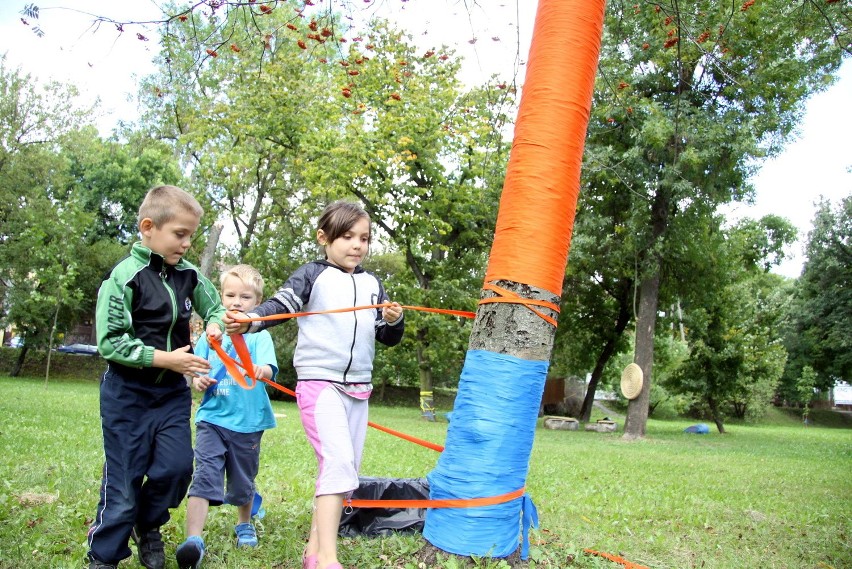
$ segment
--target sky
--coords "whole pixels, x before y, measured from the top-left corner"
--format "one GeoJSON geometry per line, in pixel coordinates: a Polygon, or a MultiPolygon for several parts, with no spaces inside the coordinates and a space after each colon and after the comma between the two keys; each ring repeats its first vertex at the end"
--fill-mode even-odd
{"type": "MultiPolygon", "coordinates": [[[[112,24],[91,25],[95,15],[123,22],[154,22],[162,16],[154,0],[126,0],[110,2],[99,0],[53,0],[45,4],[34,0],[3,0],[0,4],[0,54],[6,53],[7,63],[43,79],[51,78],[78,85],[86,101],[101,100],[99,126],[103,135],[108,135],[118,120],[133,120],[137,109],[132,101],[138,78],[153,70],[151,60],[157,51],[156,24],[128,25],[120,35],[112,24]],[[38,20],[26,18],[20,11],[34,1],[41,9],[38,20]],[[37,25],[46,33],[40,38],[32,31],[37,25]],[[137,32],[149,39],[137,39],[137,32]]],[[[822,196],[837,206],[842,198],[852,195],[852,145],[849,141],[852,130],[852,60],[847,60],[841,69],[838,83],[809,101],[795,140],[776,158],[766,161],[752,181],[756,189],[754,205],[736,204],[724,211],[733,220],[745,217],[758,218],[769,213],[788,218],[800,231],[800,240],[787,252],[792,256],[774,271],[793,278],[801,273],[804,243],[811,228],[817,200],[822,196]]],[[[495,73],[522,86],[537,2],[530,0],[504,0],[481,2],[458,0],[369,0],[363,3],[351,2],[364,12],[391,18],[426,49],[444,44],[451,46],[464,58],[462,77],[472,85],[483,82],[495,73]]]]}

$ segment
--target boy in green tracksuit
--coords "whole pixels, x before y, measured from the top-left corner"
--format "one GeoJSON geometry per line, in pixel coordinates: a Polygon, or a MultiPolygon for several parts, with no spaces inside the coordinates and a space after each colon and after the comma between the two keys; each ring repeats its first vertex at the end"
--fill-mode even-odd
{"type": "Polygon", "coordinates": [[[183,259],[204,212],[195,198],[175,186],[158,186],[149,191],[140,207],[137,221],[142,240],[133,245],[130,255],[116,265],[99,288],[96,313],[98,351],[109,363],[100,385],[100,408],[105,454],[99,505],[88,535],[89,569],[110,569],[132,554],[128,542],[131,537],[136,542],[140,563],[148,569],[162,569],[165,564],[164,548],[159,528],[170,519],[169,509],[180,506],[192,477],[193,459],[190,418],[192,397],[185,377],[209,373],[207,360],[192,353],[189,322],[194,309],[205,321],[207,335],[216,339],[222,337],[224,309],[216,287],[194,266],[183,259]]]}

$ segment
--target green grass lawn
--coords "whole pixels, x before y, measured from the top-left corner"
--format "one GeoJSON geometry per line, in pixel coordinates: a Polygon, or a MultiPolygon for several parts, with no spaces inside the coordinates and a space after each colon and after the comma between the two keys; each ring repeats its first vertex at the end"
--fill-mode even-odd
{"type": "MultiPolygon", "coordinates": [[[[829,569],[852,568],[852,428],[804,426],[794,417],[775,411],[762,425],[728,424],[729,434],[692,435],[681,432],[691,421],[649,421],[645,441],[623,442],[620,431],[614,434],[537,430],[527,488],[538,509],[541,527],[533,532],[529,568],[621,568],[621,564],[582,553],[587,547],[653,568],[744,568],[829,569]]],[[[86,532],[96,507],[102,461],[97,382],[0,377],[0,568],[85,568],[86,532]]],[[[206,529],[205,568],[297,568],[308,525],[316,462],[302,432],[295,404],[274,401],[280,425],[265,435],[258,484],[267,514],[259,523],[260,545],[255,551],[236,550],[233,543],[234,508],[213,508],[206,529]]],[[[424,476],[436,465],[437,453],[373,429],[369,430],[362,475],[403,479],[424,476]]],[[[417,554],[426,543],[418,534],[382,538],[348,538],[340,541],[340,558],[345,567],[419,569],[417,554]]],[[[413,400],[411,408],[371,406],[371,421],[441,444],[448,424],[422,422],[413,400]]],[[[183,538],[184,511],[180,508],[164,528],[169,568],[175,568],[174,548],[183,538]]],[[[483,560],[474,563],[483,568],[508,568],[507,560],[483,560]]],[[[460,559],[448,557],[430,566],[447,568],[462,567],[460,559]]],[[[140,567],[134,556],[121,567],[140,567]]]]}

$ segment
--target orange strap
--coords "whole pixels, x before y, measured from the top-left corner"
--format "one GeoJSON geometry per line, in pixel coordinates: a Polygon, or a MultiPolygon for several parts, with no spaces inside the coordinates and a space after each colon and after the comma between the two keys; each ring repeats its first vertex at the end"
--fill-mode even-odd
{"type": "MultiPolygon", "coordinates": [[[[559,306],[548,301],[524,298],[515,293],[487,282],[483,287],[484,290],[490,290],[497,293],[498,297],[491,297],[480,300],[478,304],[499,303],[507,303],[522,304],[526,306],[537,315],[552,325],[557,327],[557,320],[531,307],[538,306],[549,308],[559,313],[559,306]]],[[[315,315],[341,313],[359,310],[381,308],[390,306],[390,303],[377,304],[349,307],[319,311],[276,314],[267,316],[247,317],[242,313],[230,312],[236,322],[245,323],[259,321],[267,321],[280,320],[315,315]]],[[[406,305],[402,305],[403,309],[457,316],[471,319],[476,317],[476,312],[406,305]]]]}
{"type": "MultiPolygon", "coordinates": [[[[229,373],[242,388],[253,389],[257,384],[256,380],[250,387],[244,379],[244,370],[253,368],[249,351],[242,335],[233,335],[231,338],[241,362],[236,361],[222,349],[219,341],[208,338],[210,344],[219,356],[229,373]]],[[[368,425],[376,429],[438,452],[443,452],[444,446],[414,437],[378,424],[368,421],[368,425]]],[[[259,378],[262,382],[295,398],[295,392],[286,387],[264,378],[259,378]]]]}
{"type": "Polygon", "coordinates": [[[628,569],[649,569],[648,567],[643,565],[631,562],[620,557],[615,555],[603,552],[599,552],[591,549],[584,549],[584,552],[597,556],[605,558],[622,565],[628,569]]]}
{"type": "MultiPolygon", "coordinates": [[[[385,500],[347,499],[344,506],[352,508],[464,508],[489,506],[507,502],[520,497],[525,493],[525,487],[514,491],[497,496],[465,499],[385,500]]],[[[211,345],[222,360],[229,372],[242,387],[250,389],[257,385],[256,381],[249,387],[239,369],[253,369],[249,352],[243,335],[235,335],[231,337],[241,363],[234,360],[221,348],[221,343],[217,340],[208,339],[211,345]]],[[[439,452],[443,451],[444,447],[368,421],[368,425],[376,429],[439,452]]],[[[611,554],[585,549],[587,553],[603,557],[623,565],[628,569],[650,569],[645,566],[633,563],[611,554]]],[[[291,396],[297,396],[293,390],[261,377],[261,381],[291,396]]]]}
{"type": "Polygon", "coordinates": [[[230,337],[238,355],[242,361],[242,366],[239,366],[235,360],[221,347],[221,340],[212,338],[208,336],[208,342],[224,364],[229,374],[239,385],[245,389],[252,389],[257,386],[257,382],[254,378],[254,370],[246,343],[242,335],[235,335],[230,337]],[[240,367],[244,370],[241,373],[240,367]],[[247,382],[246,377],[251,383],[247,382]]]}
{"type": "Polygon", "coordinates": [[[397,500],[376,500],[348,499],[344,502],[346,507],[369,508],[463,508],[489,506],[504,503],[523,496],[525,489],[523,487],[517,490],[497,496],[477,498],[459,499],[397,500]]]}
{"type": "Polygon", "coordinates": [[[414,443],[439,452],[443,452],[444,446],[429,442],[403,433],[368,421],[368,425],[376,429],[414,443]]]}
{"type": "MultiPolygon", "coordinates": [[[[377,304],[342,308],[323,311],[308,312],[288,313],[259,317],[247,318],[232,312],[235,321],[243,323],[258,321],[266,321],[287,319],[322,314],[342,313],[365,309],[370,309],[388,307],[392,305],[389,303],[377,304]]],[[[475,312],[456,310],[402,305],[402,308],[411,310],[451,315],[469,318],[475,318],[475,312]]]]}
{"type": "MultiPolygon", "coordinates": [[[[347,507],[370,508],[456,508],[481,507],[499,504],[521,497],[526,489],[522,488],[499,496],[464,499],[426,500],[354,500],[350,499],[346,501],[347,507]]],[[[233,335],[231,338],[240,361],[238,362],[232,358],[222,349],[220,341],[208,338],[210,344],[222,360],[226,368],[239,385],[247,389],[251,389],[257,385],[257,380],[249,387],[245,380],[244,371],[254,369],[248,348],[242,335],[233,335]]],[[[411,442],[439,452],[443,451],[444,447],[368,421],[369,426],[411,442]]],[[[267,379],[259,378],[262,382],[292,396],[297,395],[292,390],[267,379]]]]}
{"type": "Polygon", "coordinates": [[[250,352],[243,336],[239,334],[237,338],[232,338],[232,342],[245,371],[250,378],[255,378],[255,369],[252,362],[250,352]]]}
{"type": "Polygon", "coordinates": [[[491,290],[500,296],[487,298],[480,300],[478,304],[497,303],[510,303],[521,304],[527,307],[534,313],[555,327],[557,326],[557,321],[553,318],[533,308],[533,306],[540,306],[549,308],[558,314],[560,310],[559,306],[548,301],[524,298],[513,292],[502,288],[490,283],[486,283],[482,286],[484,290],[491,290]]]}
{"type": "MultiPolygon", "coordinates": [[[[347,500],[346,505],[350,507],[369,508],[461,508],[489,506],[507,502],[522,496],[525,488],[520,489],[498,496],[464,499],[426,500],[347,500]]],[[[222,349],[220,341],[207,338],[210,344],[219,356],[228,371],[240,386],[247,389],[254,388],[257,384],[256,380],[250,387],[245,380],[245,372],[255,369],[243,335],[232,335],[231,338],[240,361],[236,361],[222,349]]],[[[376,429],[439,452],[443,451],[444,447],[368,421],[368,425],[376,429]]],[[[297,395],[292,390],[267,379],[259,378],[262,382],[292,396],[297,395]]],[[[366,308],[377,308],[388,304],[334,310],[329,312],[342,312],[366,308]]],[[[445,311],[441,309],[426,309],[430,311],[462,315],[461,311],[445,311]]],[[[296,313],[276,316],[296,317],[296,313]]],[[[466,313],[474,317],[475,313],[466,313]]],[[[304,315],[317,313],[300,313],[304,315]]],[[[272,317],[261,317],[266,320],[272,317]]],[[[246,321],[250,319],[242,319],[238,321],[246,321]]]]}

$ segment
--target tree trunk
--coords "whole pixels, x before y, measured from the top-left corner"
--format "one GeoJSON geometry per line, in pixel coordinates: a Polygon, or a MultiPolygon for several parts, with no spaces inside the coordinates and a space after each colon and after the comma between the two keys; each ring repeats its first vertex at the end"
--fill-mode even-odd
{"type": "Polygon", "coordinates": [[[629,402],[624,436],[625,440],[644,437],[648,418],[654,355],[654,339],[660,288],[662,265],[658,249],[662,243],[669,224],[671,204],[671,189],[665,184],[659,184],[651,208],[651,238],[646,250],[648,252],[640,261],[642,275],[639,286],[639,304],[637,318],[634,361],[643,371],[643,385],[639,396],[629,402]]]}
{"type": "Polygon", "coordinates": [[[652,376],[654,353],[654,333],[657,314],[660,278],[659,271],[643,281],[640,286],[634,361],[642,369],[643,377],[642,388],[638,397],[629,401],[624,435],[624,439],[637,439],[645,436],[649,408],[651,380],[652,376]]]}
{"type": "MultiPolygon", "coordinates": [[[[520,304],[493,303],[480,305],[469,342],[469,350],[483,350],[508,355],[527,360],[550,360],[556,328],[520,304]]],[[[496,285],[509,291],[517,293],[522,297],[543,300],[558,305],[561,298],[548,291],[524,284],[505,281],[497,281],[496,285]]],[[[557,317],[546,309],[539,309],[552,317],[557,317]]],[[[483,298],[496,296],[487,292],[482,294],[483,298]]]]}
{"type": "Polygon", "coordinates": [[[581,410],[581,421],[589,422],[595,398],[597,386],[605,368],[615,351],[617,344],[628,324],[631,316],[629,300],[633,282],[629,280],[621,287],[618,295],[619,311],[615,327],[611,336],[604,346],[598,358],[589,383],[581,410]]]}
{"type": "Polygon", "coordinates": [[[508,557],[520,547],[523,560],[529,551],[528,528],[538,522],[531,500],[524,495],[538,414],[553,346],[555,326],[580,184],[580,171],[602,32],[605,2],[585,0],[539,0],[527,73],[497,220],[494,239],[481,297],[484,302],[499,293],[501,298],[479,304],[444,449],[434,470],[428,476],[431,499],[504,497],[504,502],[482,507],[427,509],[423,538],[443,550],[462,555],[508,557]],[[564,59],[566,53],[573,54],[567,64],[564,59]]]}
{"type": "MultiPolygon", "coordinates": [[[[210,229],[207,241],[199,262],[199,270],[205,276],[210,278],[215,258],[215,253],[223,228],[222,223],[215,223],[210,229]]],[[[194,346],[198,339],[205,333],[203,320],[198,314],[193,311],[190,320],[191,341],[194,346]]]]}
{"type": "Polygon", "coordinates": [[[710,397],[708,400],[708,405],[710,409],[711,415],[719,433],[721,434],[725,434],[725,430],[721,415],[718,408],[718,403],[714,398],[710,397]]]}
{"type": "Polygon", "coordinates": [[[580,420],[587,423],[590,419],[598,384],[604,369],[613,354],[615,350],[616,339],[610,339],[605,345],[598,357],[589,382],[581,409],[580,420]]]}
{"type": "Polygon", "coordinates": [[[58,319],[58,315],[61,303],[57,302],[54,314],[54,318],[49,338],[48,348],[46,361],[45,378],[45,386],[47,386],[50,370],[53,341],[56,331],[58,319]]]}
{"type": "Polygon", "coordinates": [[[424,346],[426,346],[426,331],[421,329],[418,333],[418,338],[416,351],[418,364],[420,392],[419,400],[422,418],[431,422],[435,422],[434,404],[431,367],[424,353],[424,346]]]}
{"type": "Polygon", "coordinates": [[[10,377],[18,377],[20,374],[24,364],[25,359],[28,349],[26,343],[21,346],[19,354],[16,360],[13,368],[10,372],[10,377]]]}
{"type": "MultiPolygon", "coordinates": [[[[430,484],[430,495],[433,499],[496,496],[523,488],[529,468],[529,458],[549,360],[552,352],[555,327],[522,305],[509,303],[480,304],[474,325],[444,450],[435,469],[427,476],[430,484]],[[485,495],[481,494],[483,488],[492,489],[485,495]]],[[[492,512],[478,524],[471,524],[470,516],[481,517],[483,508],[427,509],[424,538],[446,552],[464,555],[489,555],[507,557],[518,548],[517,535],[507,543],[495,544],[493,535],[481,524],[493,524],[503,531],[517,531],[519,518],[526,520],[530,513],[520,501],[490,507],[504,509],[498,514],[492,512]],[[505,509],[512,511],[512,515],[505,516],[505,509]],[[500,547],[509,547],[501,553],[500,547]]],[[[558,306],[559,296],[534,286],[508,281],[491,281],[505,290],[516,293],[521,297],[546,301],[558,306]]],[[[557,314],[549,309],[536,307],[539,311],[555,319],[557,314]]],[[[483,298],[494,296],[490,291],[483,291],[483,298]]]]}
{"type": "Polygon", "coordinates": [[[200,259],[199,268],[202,274],[209,278],[212,270],[215,257],[215,252],[224,226],[220,223],[216,223],[211,227],[205,247],[200,259]]]}

